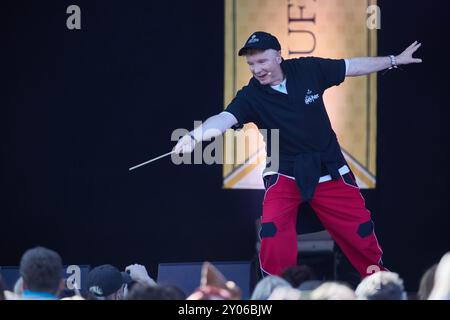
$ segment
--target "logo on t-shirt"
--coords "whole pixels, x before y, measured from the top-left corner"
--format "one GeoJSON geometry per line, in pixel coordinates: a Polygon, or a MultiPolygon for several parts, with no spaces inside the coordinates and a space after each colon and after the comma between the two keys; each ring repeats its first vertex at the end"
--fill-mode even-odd
{"type": "Polygon", "coordinates": [[[305,104],[310,105],[308,104],[313,103],[319,98],[319,94],[313,94],[311,90],[310,91],[308,88],[307,93],[305,96],[305,104]]]}

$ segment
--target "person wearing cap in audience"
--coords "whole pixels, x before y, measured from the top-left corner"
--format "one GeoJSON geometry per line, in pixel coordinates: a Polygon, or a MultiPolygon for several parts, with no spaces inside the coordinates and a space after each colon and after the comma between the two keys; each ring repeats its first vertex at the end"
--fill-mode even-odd
{"type": "Polygon", "coordinates": [[[386,69],[423,61],[412,56],[420,46],[416,41],[398,56],[374,57],[362,57],[347,59],[328,59],[316,57],[306,57],[284,60],[281,55],[281,46],[276,37],[266,32],[254,32],[237,54],[244,56],[253,77],[237,94],[224,111],[207,119],[204,123],[179,139],[173,150],[177,153],[191,153],[198,142],[212,139],[230,128],[238,128],[251,121],[260,129],[279,130],[279,142],[271,146],[272,140],[266,137],[267,165],[263,178],[266,190],[263,202],[261,242],[259,257],[263,275],[280,275],[284,269],[297,264],[297,246],[296,223],[298,206],[303,202],[309,202],[324,226],[362,277],[369,275],[374,269],[385,270],[382,264],[382,251],[375,235],[370,213],[366,208],[354,176],[345,160],[325,108],[323,97],[325,90],[343,82],[346,77],[361,76],[386,69]]]}
{"type": "Polygon", "coordinates": [[[133,281],[129,274],[126,272],[120,272],[116,267],[106,264],[94,268],[89,272],[87,280],[87,295],[89,299],[98,300],[124,300],[124,292],[125,286],[133,281]]]}

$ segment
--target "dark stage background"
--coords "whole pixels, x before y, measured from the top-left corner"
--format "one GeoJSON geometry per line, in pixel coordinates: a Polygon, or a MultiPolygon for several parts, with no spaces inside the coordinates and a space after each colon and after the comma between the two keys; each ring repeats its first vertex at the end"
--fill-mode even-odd
{"type": "MultiPolygon", "coordinates": [[[[173,145],[169,138],[174,128],[192,128],[194,120],[201,120],[223,109],[223,32],[224,14],[223,1],[1,1],[1,129],[0,204],[1,220],[0,265],[17,265],[23,251],[37,244],[53,248],[61,254],[65,264],[97,264],[109,263],[122,267],[132,263],[144,263],[155,277],[157,264],[163,262],[251,260],[255,254],[255,219],[260,215],[263,191],[222,190],[222,166],[176,166],[167,158],[129,174],[129,167],[170,150],[173,145]],[[82,14],[82,30],[72,32],[66,28],[66,8],[72,4],[80,5],[82,14]]],[[[378,1],[382,11],[382,28],[379,32],[379,55],[398,54],[416,39],[423,43],[417,55],[425,61],[420,65],[405,66],[404,71],[390,72],[378,78],[378,131],[377,190],[362,191],[376,224],[376,230],[384,252],[384,264],[404,277],[408,291],[414,291],[423,272],[450,249],[449,139],[448,82],[449,61],[447,39],[450,3],[446,1],[385,1],[378,1]]]]}

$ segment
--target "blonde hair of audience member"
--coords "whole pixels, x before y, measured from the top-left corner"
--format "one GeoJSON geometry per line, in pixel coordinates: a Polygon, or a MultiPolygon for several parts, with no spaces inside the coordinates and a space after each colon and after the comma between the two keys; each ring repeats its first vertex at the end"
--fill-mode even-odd
{"type": "Polygon", "coordinates": [[[326,282],[321,285],[316,289],[311,292],[310,296],[311,300],[355,300],[356,296],[353,290],[346,285],[340,283],[334,282],[326,282]]]}
{"type": "Polygon", "coordinates": [[[23,292],[23,281],[22,277],[19,277],[14,286],[13,292],[6,290],[4,292],[5,300],[17,300],[21,299],[21,296],[23,292]]]}
{"type": "Polygon", "coordinates": [[[267,300],[275,289],[279,287],[285,287],[292,288],[291,284],[286,280],[278,276],[267,276],[258,282],[251,296],[251,300],[267,300]]]}
{"type": "Polygon", "coordinates": [[[302,300],[302,294],[300,290],[294,288],[284,287],[278,287],[273,290],[273,291],[267,300],[302,300]]]}
{"type": "Polygon", "coordinates": [[[355,291],[357,297],[361,300],[406,300],[406,293],[404,289],[403,281],[397,273],[386,271],[379,271],[367,277],[360,283],[355,291]]]}
{"type": "Polygon", "coordinates": [[[450,300],[450,252],[447,252],[441,259],[437,267],[435,274],[434,282],[434,286],[432,290],[430,295],[429,300],[450,300]]]}
{"type": "Polygon", "coordinates": [[[428,269],[426,271],[423,275],[420,281],[419,289],[417,293],[417,298],[420,300],[427,300],[429,297],[434,285],[434,281],[435,273],[438,264],[436,263],[428,269]]]}
{"type": "Polygon", "coordinates": [[[13,292],[6,290],[5,289],[4,294],[5,300],[21,300],[21,296],[17,295],[13,292]]]}
{"type": "Polygon", "coordinates": [[[16,295],[22,295],[23,291],[23,278],[21,277],[19,277],[16,282],[14,286],[13,290],[16,295]]]}

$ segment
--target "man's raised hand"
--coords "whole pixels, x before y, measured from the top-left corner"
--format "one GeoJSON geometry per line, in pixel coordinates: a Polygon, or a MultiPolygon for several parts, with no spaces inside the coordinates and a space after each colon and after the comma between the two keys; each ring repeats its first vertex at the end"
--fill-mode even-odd
{"type": "Polygon", "coordinates": [[[396,57],[397,63],[397,64],[402,65],[413,63],[422,63],[422,59],[416,58],[413,57],[413,54],[420,48],[421,44],[417,41],[415,41],[399,55],[396,57]]]}

